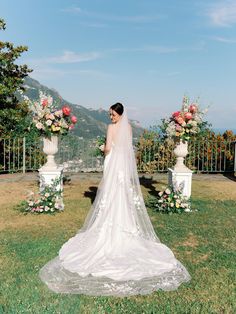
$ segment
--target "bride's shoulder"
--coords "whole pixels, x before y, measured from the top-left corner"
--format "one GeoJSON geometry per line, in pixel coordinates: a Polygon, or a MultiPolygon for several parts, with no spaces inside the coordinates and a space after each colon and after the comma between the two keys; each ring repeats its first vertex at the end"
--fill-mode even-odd
{"type": "Polygon", "coordinates": [[[107,129],[107,134],[113,134],[114,132],[113,128],[113,124],[108,124],[107,129]]]}
{"type": "Polygon", "coordinates": [[[114,126],[115,125],[111,123],[107,125],[109,126],[108,127],[107,126],[108,130],[112,130],[114,126]]]}

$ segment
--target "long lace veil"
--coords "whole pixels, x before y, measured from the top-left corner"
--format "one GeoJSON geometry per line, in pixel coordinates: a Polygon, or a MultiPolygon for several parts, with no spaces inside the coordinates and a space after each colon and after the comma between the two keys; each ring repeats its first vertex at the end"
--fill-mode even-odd
{"type": "Polygon", "coordinates": [[[141,191],[137,168],[135,155],[132,142],[132,134],[131,127],[129,123],[126,110],[125,109],[119,121],[119,128],[114,143],[111,155],[105,167],[103,177],[99,185],[95,200],[89,212],[82,228],[78,232],[84,232],[92,226],[101,209],[100,204],[105,202],[107,207],[114,206],[113,202],[117,201],[117,193],[119,193],[119,188],[122,184],[122,192],[125,193],[123,201],[124,204],[129,204],[129,209],[132,214],[139,231],[139,235],[147,239],[155,240],[159,242],[159,240],[155,233],[146,209],[141,191]]]}
{"type": "Polygon", "coordinates": [[[76,294],[124,296],[142,294],[147,294],[158,289],[169,290],[175,289],[183,282],[188,281],[190,277],[187,271],[181,263],[175,260],[174,256],[168,248],[161,244],[155,233],[146,209],[141,191],[132,141],[132,135],[126,111],[125,110],[117,125],[118,131],[113,143],[111,152],[106,156],[103,175],[97,191],[96,197],[87,216],[83,226],[74,237],[69,240],[65,245],[72,243],[72,250],[65,253],[65,257],[70,259],[75,267],[82,265],[82,270],[78,272],[69,271],[64,265],[64,260],[60,250],[59,255],[44,266],[40,271],[40,277],[48,286],[52,290],[59,293],[72,293],[76,294]],[[92,270],[98,266],[98,273],[105,267],[105,275],[93,276],[88,268],[92,261],[92,270]],[[123,275],[117,280],[107,274],[111,271],[114,276],[120,269],[123,275]],[[82,245],[81,239],[86,239],[82,245]],[[99,257],[103,260],[101,265],[99,257]],[[128,274],[133,276],[127,278],[128,274]],[[102,244],[97,246],[97,242],[102,244]],[[85,270],[86,275],[82,275],[85,270]]]}

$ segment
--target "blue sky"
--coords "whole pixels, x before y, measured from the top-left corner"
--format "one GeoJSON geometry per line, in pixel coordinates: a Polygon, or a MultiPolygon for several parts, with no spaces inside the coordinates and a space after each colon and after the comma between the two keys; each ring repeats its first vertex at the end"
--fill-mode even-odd
{"type": "Polygon", "coordinates": [[[115,102],[120,101],[127,107],[130,118],[139,120],[143,126],[153,125],[179,108],[184,94],[188,95],[193,100],[199,97],[202,108],[209,106],[207,118],[215,128],[235,128],[236,106],[236,1],[170,0],[79,0],[0,0],[0,15],[7,23],[7,30],[1,33],[1,39],[28,46],[30,50],[21,57],[21,62],[27,63],[34,71],[31,76],[49,87],[53,87],[68,101],[87,107],[106,109],[115,102]]]}

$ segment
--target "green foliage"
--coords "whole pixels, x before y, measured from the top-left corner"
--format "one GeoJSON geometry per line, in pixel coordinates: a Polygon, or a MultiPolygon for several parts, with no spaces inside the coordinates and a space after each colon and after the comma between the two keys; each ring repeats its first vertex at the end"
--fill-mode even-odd
{"type": "Polygon", "coordinates": [[[177,213],[190,212],[191,210],[191,204],[190,199],[182,195],[183,187],[178,188],[170,186],[169,186],[163,191],[159,192],[157,197],[152,195],[150,195],[146,198],[145,202],[146,206],[158,212],[171,214],[173,213],[177,213]]]}
{"type": "MultiPolygon", "coordinates": [[[[27,119],[28,108],[27,103],[23,100],[19,101],[19,95],[25,91],[24,84],[24,79],[32,70],[27,67],[27,65],[18,65],[14,62],[21,56],[21,54],[29,49],[25,46],[17,46],[15,47],[13,43],[0,41],[0,134],[5,136],[6,135],[11,135],[20,134],[27,129],[28,122],[27,119]]],[[[0,30],[5,30],[6,26],[4,19],[0,19],[0,30]]]]}
{"type": "Polygon", "coordinates": [[[104,136],[97,136],[97,138],[95,142],[95,145],[96,149],[94,155],[97,156],[104,156],[104,152],[99,148],[101,145],[105,145],[106,141],[106,137],[104,136]]]}
{"type": "MultiPolygon", "coordinates": [[[[209,124],[205,123],[201,132],[188,142],[188,150],[189,154],[186,158],[186,164],[190,169],[202,171],[206,172],[211,171],[220,171],[224,165],[228,172],[233,170],[234,156],[234,143],[236,140],[236,134],[229,130],[227,130],[222,134],[217,134],[213,131],[209,129],[209,124]]],[[[175,158],[173,151],[175,144],[174,140],[165,139],[161,130],[158,126],[154,126],[149,130],[145,130],[143,134],[141,135],[137,144],[137,151],[136,153],[138,165],[138,169],[146,173],[153,173],[156,171],[167,171],[168,168],[174,166],[175,158]]]]}
{"type": "Polygon", "coordinates": [[[61,176],[51,181],[51,184],[44,184],[43,188],[36,194],[33,192],[30,193],[27,199],[27,200],[22,201],[18,208],[26,213],[31,213],[36,214],[45,213],[49,214],[63,211],[64,207],[63,201],[62,190],[63,189],[59,188],[62,180],[61,176]]]}
{"type": "Polygon", "coordinates": [[[153,173],[155,170],[157,166],[157,157],[156,150],[157,146],[159,143],[159,135],[154,128],[149,129],[151,130],[144,130],[143,134],[139,137],[139,139],[137,143],[137,149],[136,154],[137,162],[142,171],[143,171],[147,173],[153,173]]]}

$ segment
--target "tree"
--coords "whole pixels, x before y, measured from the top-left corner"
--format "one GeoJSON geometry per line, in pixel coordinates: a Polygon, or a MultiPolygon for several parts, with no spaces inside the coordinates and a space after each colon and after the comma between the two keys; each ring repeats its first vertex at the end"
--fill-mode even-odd
{"type": "MultiPolygon", "coordinates": [[[[22,134],[27,128],[27,120],[28,106],[21,95],[25,91],[24,84],[24,79],[32,70],[26,65],[17,65],[15,62],[21,55],[24,52],[28,50],[28,46],[14,46],[14,43],[0,41],[0,136],[13,135],[22,134]]],[[[6,30],[6,24],[4,20],[0,18],[0,30],[6,30]]]]}

